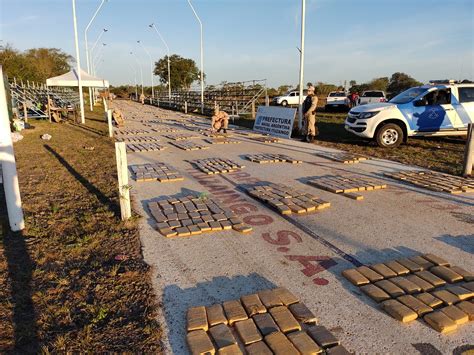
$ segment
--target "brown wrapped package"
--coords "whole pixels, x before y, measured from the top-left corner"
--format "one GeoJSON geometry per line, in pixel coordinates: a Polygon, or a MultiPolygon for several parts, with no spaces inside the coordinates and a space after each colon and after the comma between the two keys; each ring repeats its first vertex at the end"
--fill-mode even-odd
{"type": "Polygon", "coordinates": [[[384,311],[394,318],[404,323],[412,321],[418,318],[418,314],[417,313],[400,302],[396,300],[389,300],[382,302],[382,307],[384,311]]]}
{"type": "Polygon", "coordinates": [[[259,298],[257,294],[253,294],[249,295],[246,295],[241,297],[241,301],[243,305],[249,316],[252,316],[256,314],[265,313],[266,309],[259,298]]]}
{"type": "Polygon", "coordinates": [[[423,318],[427,324],[429,324],[432,328],[441,333],[446,333],[455,330],[457,327],[456,323],[444,313],[440,311],[437,311],[426,314],[423,318]]]}
{"type": "Polygon", "coordinates": [[[186,338],[188,346],[192,355],[215,355],[215,349],[210,339],[207,334],[204,330],[196,330],[188,333],[186,338]]]}
{"type": "Polygon", "coordinates": [[[188,309],[187,314],[187,330],[190,331],[201,329],[205,331],[209,330],[208,329],[208,326],[206,310],[204,306],[199,306],[197,307],[192,307],[188,309]]]}

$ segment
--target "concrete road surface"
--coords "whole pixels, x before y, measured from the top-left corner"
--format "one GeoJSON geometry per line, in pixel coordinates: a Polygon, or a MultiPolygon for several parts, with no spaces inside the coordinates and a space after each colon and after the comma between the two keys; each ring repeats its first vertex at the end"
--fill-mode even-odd
{"type": "MultiPolygon", "coordinates": [[[[153,283],[158,298],[162,305],[158,319],[164,330],[164,342],[167,353],[183,354],[188,352],[185,342],[185,312],[189,306],[209,305],[275,286],[284,286],[300,297],[318,317],[321,324],[332,330],[349,350],[358,353],[453,353],[474,344],[474,326],[472,322],[461,326],[453,334],[441,335],[419,320],[404,325],[380,310],[379,306],[341,276],[343,269],[426,253],[437,254],[466,269],[474,272],[474,193],[455,195],[433,192],[384,177],[381,173],[416,168],[385,160],[374,159],[356,164],[343,164],[320,157],[315,154],[335,151],[321,146],[285,139],[278,143],[264,144],[239,135],[232,136],[241,144],[210,145],[201,138],[191,140],[210,146],[208,150],[184,151],[170,145],[165,133],[154,133],[168,149],[161,152],[128,153],[128,165],[145,163],[166,162],[178,169],[185,177],[184,181],[169,183],[131,181],[135,209],[143,218],[140,224],[144,258],[154,269],[153,283]],[[154,229],[154,223],[146,208],[147,202],[162,196],[189,192],[206,193],[217,198],[226,206],[231,208],[254,229],[249,235],[231,231],[208,233],[193,237],[167,239],[154,229]],[[242,192],[240,185],[256,181],[269,181],[283,184],[312,193],[331,203],[331,207],[311,214],[283,216],[242,192]],[[364,201],[357,201],[309,186],[303,182],[309,177],[347,173],[380,179],[389,185],[387,189],[363,192],[364,201]],[[187,161],[207,157],[230,158],[247,166],[240,172],[209,176],[199,172],[187,161]],[[302,160],[302,164],[258,164],[243,159],[243,155],[253,153],[281,153],[302,160]]],[[[185,134],[200,135],[176,124],[181,122],[194,123],[193,128],[209,128],[209,120],[125,101],[116,101],[114,105],[124,111],[128,128],[150,129],[166,123],[185,134]]]]}

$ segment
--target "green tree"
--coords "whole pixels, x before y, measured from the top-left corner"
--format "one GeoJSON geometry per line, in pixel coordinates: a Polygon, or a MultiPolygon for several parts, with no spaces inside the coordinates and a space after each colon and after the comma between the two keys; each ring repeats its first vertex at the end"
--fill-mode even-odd
{"type": "MultiPolygon", "coordinates": [[[[174,54],[170,56],[170,68],[171,88],[174,90],[188,90],[194,81],[200,80],[200,71],[193,59],[184,58],[178,55],[174,54]]],[[[168,56],[165,56],[155,63],[154,74],[160,77],[160,81],[163,83],[167,83],[168,79],[168,56]]]]}
{"type": "Polygon", "coordinates": [[[278,95],[282,95],[286,93],[290,90],[291,86],[289,85],[282,85],[278,87],[277,92],[278,90],[278,95]]]}
{"type": "Polygon", "coordinates": [[[386,91],[389,83],[389,78],[387,77],[382,77],[378,78],[375,78],[373,79],[367,84],[370,90],[377,90],[386,91]]]}
{"type": "Polygon", "coordinates": [[[320,96],[323,96],[328,94],[332,91],[336,91],[338,88],[336,85],[332,84],[325,83],[321,82],[318,82],[315,86],[315,93],[320,96]]]}
{"type": "Polygon", "coordinates": [[[407,74],[400,72],[395,72],[391,77],[389,83],[387,87],[387,91],[390,97],[392,97],[409,88],[422,85],[422,83],[413,78],[407,74]]]}
{"type": "Polygon", "coordinates": [[[41,82],[45,82],[47,78],[63,74],[71,69],[71,64],[74,60],[71,56],[56,48],[36,48],[21,52],[15,49],[8,44],[0,49],[0,61],[5,71],[10,78],[15,77],[17,80],[41,82]]]}

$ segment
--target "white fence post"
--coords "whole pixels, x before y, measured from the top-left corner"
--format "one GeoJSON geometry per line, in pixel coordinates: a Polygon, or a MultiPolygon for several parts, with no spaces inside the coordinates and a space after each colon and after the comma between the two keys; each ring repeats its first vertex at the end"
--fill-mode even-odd
{"type": "Polygon", "coordinates": [[[112,109],[109,109],[108,111],[107,109],[106,116],[108,124],[109,137],[113,137],[113,133],[112,118],[112,109]]]}
{"type": "Polygon", "coordinates": [[[119,192],[121,215],[121,220],[128,220],[131,216],[130,188],[128,184],[128,167],[126,153],[126,146],[124,142],[116,142],[115,144],[117,167],[118,180],[119,188],[119,192]]]}
{"type": "Polygon", "coordinates": [[[108,110],[107,100],[103,97],[103,100],[104,112],[107,112],[108,110]]]}
{"type": "Polygon", "coordinates": [[[474,162],[474,124],[470,123],[469,125],[468,123],[468,133],[464,157],[464,163],[463,176],[468,176],[472,175],[472,173],[474,162]]]}
{"type": "Polygon", "coordinates": [[[0,161],[2,165],[3,179],[7,209],[10,227],[12,231],[19,231],[25,228],[18,178],[11,134],[6,92],[3,74],[3,69],[0,64],[0,161]]]}

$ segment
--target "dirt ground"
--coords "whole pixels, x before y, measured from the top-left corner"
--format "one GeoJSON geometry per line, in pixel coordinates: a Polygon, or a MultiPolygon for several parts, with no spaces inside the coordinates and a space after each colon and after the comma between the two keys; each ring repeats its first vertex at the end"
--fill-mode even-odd
{"type": "Polygon", "coordinates": [[[124,224],[119,220],[116,172],[113,142],[104,135],[107,127],[102,114],[88,114],[87,125],[65,124],[51,124],[44,121],[30,121],[34,129],[23,131],[24,139],[14,145],[26,224],[24,233],[0,233],[0,353],[13,352],[17,353],[105,351],[123,352],[127,351],[160,352],[160,328],[155,320],[156,302],[151,288],[149,267],[142,258],[136,217],[124,224]],[[52,135],[50,142],[39,139],[44,132],[52,135]]]}

